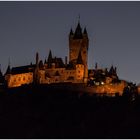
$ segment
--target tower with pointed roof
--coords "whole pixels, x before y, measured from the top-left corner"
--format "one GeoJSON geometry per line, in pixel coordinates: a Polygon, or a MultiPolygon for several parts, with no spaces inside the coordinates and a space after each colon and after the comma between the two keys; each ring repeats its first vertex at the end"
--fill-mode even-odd
{"type": "Polygon", "coordinates": [[[82,30],[80,23],[80,22],[79,20],[76,28],[74,33],[72,29],[70,30],[69,39],[69,62],[75,65],[76,65],[78,58],[79,54],[79,50],[81,55],[81,56],[85,70],[84,69],[85,74],[84,72],[85,82],[86,82],[88,75],[88,69],[87,65],[88,57],[88,47],[89,43],[88,34],[85,26],[84,30],[82,30]]]}

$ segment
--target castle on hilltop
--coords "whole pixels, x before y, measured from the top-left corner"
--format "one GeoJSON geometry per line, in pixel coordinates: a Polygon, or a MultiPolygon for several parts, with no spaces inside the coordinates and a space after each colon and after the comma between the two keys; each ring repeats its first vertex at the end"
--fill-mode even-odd
{"type": "MultiPolygon", "coordinates": [[[[103,69],[99,69],[96,63],[95,69],[89,70],[88,69],[88,51],[89,41],[88,34],[86,28],[82,29],[79,21],[76,28],[74,32],[71,28],[69,35],[69,62],[66,56],[65,58],[65,62],[63,62],[62,58],[60,58],[54,57],[50,49],[49,54],[47,60],[45,59],[44,61],[39,59],[39,54],[37,51],[36,56],[36,60],[35,64],[25,65],[27,66],[13,67],[11,68],[9,64],[5,75],[5,80],[7,84],[8,87],[18,87],[27,84],[35,83],[38,84],[42,84],[61,83],[65,82],[78,83],[84,83],[88,85],[89,86],[94,86],[94,85],[98,86],[108,84],[122,84],[117,75],[116,66],[115,68],[112,66],[109,71],[107,68],[103,69]]],[[[124,88],[124,82],[123,84],[122,88],[123,86],[124,88]]]]}

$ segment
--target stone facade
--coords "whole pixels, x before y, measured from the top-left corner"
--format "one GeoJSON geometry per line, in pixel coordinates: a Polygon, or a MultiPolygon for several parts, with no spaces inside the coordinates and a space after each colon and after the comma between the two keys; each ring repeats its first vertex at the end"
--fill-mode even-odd
{"type": "Polygon", "coordinates": [[[65,64],[62,59],[63,58],[58,58],[53,56],[51,50],[50,51],[48,57],[48,59],[43,62],[43,61],[39,59],[39,55],[40,54],[36,53],[36,60],[35,64],[31,64],[26,66],[15,67],[11,68],[8,66],[5,76],[6,83],[9,88],[14,87],[18,87],[27,84],[35,83],[37,84],[41,84],[62,83],[66,82],[77,83],[85,83],[92,89],[94,93],[113,93],[112,95],[116,93],[118,93],[122,94],[123,90],[127,83],[120,80],[119,81],[116,70],[117,69],[112,66],[109,71],[106,69],[99,69],[96,63],[95,69],[88,71],[87,62],[88,64],[88,48],[89,42],[88,35],[85,27],[83,31],[82,30],[82,29],[79,22],[78,23],[74,33],[72,29],[71,30],[69,34],[69,61],[67,64],[67,57],[65,60],[65,64]]]}
{"type": "Polygon", "coordinates": [[[36,63],[33,65],[24,66],[11,68],[8,65],[7,71],[5,75],[5,79],[8,87],[16,87],[21,86],[25,84],[35,83],[39,84],[43,84],[58,83],[63,82],[82,83],[87,82],[88,74],[87,62],[88,54],[88,37],[86,29],[82,32],[82,28],[81,27],[79,22],[74,33],[73,33],[72,29],[69,35],[69,61],[68,65],[66,60],[65,65],[62,59],[62,58],[53,57],[51,50],[50,51],[48,57],[48,59],[43,62],[42,60],[39,60],[39,55],[37,52],[36,57],[36,63]]]}

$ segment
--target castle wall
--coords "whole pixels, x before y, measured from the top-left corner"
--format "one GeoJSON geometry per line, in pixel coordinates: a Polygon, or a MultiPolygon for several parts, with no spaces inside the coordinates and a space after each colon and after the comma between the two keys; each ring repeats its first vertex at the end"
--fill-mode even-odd
{"type": "Polygon", "coordinates": [[[76,82],[79,83],[83,83],[84,73],[84,65],[78,64],[76,66],[76,82]]]}
{"type": "Polygon", "coordinates": [[[65,74],[64,76],[65,78],[63,79],[67,82],[75,82],[76,80],[76,70],[65,70],[65,74]]]}
{"type": "Polygon", "coordinates": [[[26,73],[11,75],[9,75],[9,79],[7,79],[8,81],[8,87],[17,87],[25,84],[29,84],[33,82],[33,73],[31,72],[27,73],[26,73]]]}
{"type": "Polygon", "coordinates": [[[121,95],[122,97],[123,91],[126,86],[127,85],[125,81],[121,81],[121,83],[112,84],[108,84],[96,86],[93,86],[92,91],[94,93],[103,94],[107,93],[106,94],[113,96],[116,94],[114,93],[119,93],[120,97],[121,95]]]}

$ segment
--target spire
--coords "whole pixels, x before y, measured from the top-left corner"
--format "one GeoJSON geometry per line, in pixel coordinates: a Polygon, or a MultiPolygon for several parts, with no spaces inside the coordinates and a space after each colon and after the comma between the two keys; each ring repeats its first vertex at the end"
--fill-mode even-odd
{"type": "Polygon", "coordinates": [[[39,62],[39,68],[42,69],[43,69],[43,61],[41,59],[39,62]]]}
{"type": "Polygon", "coordinates": [[[11,72],[10,66],[9,63],[5,74],[10,74],[11,72]]]}
{"type": "Polygon", "coordinates": [[[73,31],[71,27],[70,34],[69,33],[70,36],[73,35],[73,31]]]}
{"type": "Polygon", "coordinates": [[[52,54],[51,50],[49,51],[48,62],[51,62],[52,60],[52,54]]]}
{"type": "Polygon", "coordinates": [[[79,13],[78,22],[80,22],[80,15],[79,13]]]}
{"type": "Polygon", "coordinates": [[[80,22],[78,20],[78,24],[75,31],[74,35],[74,39],[82,39],[83,38],[82,33],[82,29],[80,25],[80,22]]]}
{"type": "Polygon", "coordinates": [[[81,54],[81,50],[80,50],[78,55],[77,64],[83,64],[83,62],[81,54]]]}
{"type": "Polygon", "coordinates": [[[44,64],[47,64],[47,62],[45,58],[44,64]]]}
{"type": "Polygon", "coordinates": [[[48,60],[47,58],[48,68],[51,68],[52,58],[52,54],[50,49],[49,53],[48,60]]]}
{"type": "Polygon", "coordinates": [[[83,34],[87,35],[87,31],[85,26],[83,34]]]}
{"type": "Polygon", "coordinates": [[[95,66],[96,71],[98,69],[98,65],[96,61],[95,66]]]}
{"type": "Polygon", "coordinates": [[[39,59],[39,55],[37,51],[36,56],[36,65],[38,65],[39,59]]]}
{"type": "Polygon", "coordinates": [[[117,67],[114,68],[116,69],[114,69],[117,74],[117,67]]]}
{"type": "Polygon", "coordinates": [[[114,71],[113,64],[110,69],[110,72],[114,71]]]}
{"type": "Polygon", "coordinates": [[[116,66],[114,69],[113,65],[112,65],[109,71],[110,74],[114,75],[118,74],[116,72],[116,66]]]}

